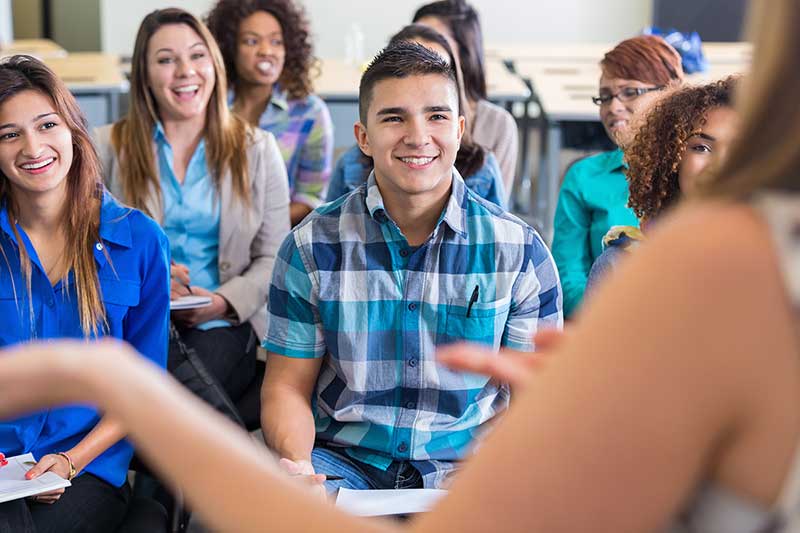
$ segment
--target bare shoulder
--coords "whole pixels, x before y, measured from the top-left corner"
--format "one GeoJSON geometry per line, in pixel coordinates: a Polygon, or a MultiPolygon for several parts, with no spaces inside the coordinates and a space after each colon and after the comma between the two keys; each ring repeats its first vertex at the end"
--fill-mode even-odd
{"type": "Polygon", "coordinates": [[[669,263],[683,271],[689,270],[699,278],[717,280],[723,284],[734,282],[742,290],[741,282],[750,281],[766,282],[770,280],[779,282],[777,256],[769,227],[757,211],[749,205],[740,203],[704,202],[686,205],[674,213],[661,223],[651,233],[647,248],[650,252],[642,255],[659,262],[666,255],[673,257],[669,263]]]}

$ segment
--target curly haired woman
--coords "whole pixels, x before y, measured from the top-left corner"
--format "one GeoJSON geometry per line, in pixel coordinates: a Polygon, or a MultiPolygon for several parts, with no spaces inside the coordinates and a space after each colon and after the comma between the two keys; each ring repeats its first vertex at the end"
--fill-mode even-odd
{"type": "Polygon", "coordinates": [[[580,307],[591,266],[601,254],[603,236],[615,225],[638,225],[633,211],[627,207],[629,196],[624,172],[625,166],[623,152],[634,138],[642,119],[664,92],[683,85],[684,79],[680,56],[675,49],[659,36],[641,35],[620,42],[600,60],[601,74],[598,84],[598,95],[592,98],[599,109],[599,117],[610,139],[617,145],[617,149],[592,155],[576,162],[566,171],[560,191],[554,219],[554,231],[551,249],[558,268],[563,290],[565,318],[572,318],[580,307]]]}
{"type": "Polygon", "coordinates": [[[315,64],[308,21],[302,8],[291,0],[219,0],[207,16],[207,25],[219,44],[224,60],[229,84],[233,91],[232,104],[233,110],[252,124],[270,132],[276,137],[287,168],[291,197],[290,215],[294,226],[322,201],[331,170],[333,151],[333,128],[328,109],[322,100],[312,93],[310,73],[315,64]]]}
{"type": "MultiPolygon", "coordinates": [[[[625,153],[628,169],[626,173],[629,184],[629,204],[638,218],[643,230],[664,211],[672,206],[686,193],[690,193],[700,176],[710,164],[724,157],[737,125],[737,118],[731,100],[737,80],[733,76],[714,83],[682,89],[660,101],[649,114],[646,121],[625,153]]],[[[590,272],[587,287],[595,285],[626,251],[644,238],[640,230],[632,226],[614,226],[603,238],[604,251],[594,263],[590,272]]]]}

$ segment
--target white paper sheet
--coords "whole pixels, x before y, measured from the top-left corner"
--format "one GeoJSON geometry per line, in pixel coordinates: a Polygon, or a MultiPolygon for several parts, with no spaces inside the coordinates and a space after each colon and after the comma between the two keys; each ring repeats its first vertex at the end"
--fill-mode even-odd
{"type": "Polygon", "coordinates": [[[423,512],[430,510],[438,500],[447,494],[447,490],[433,489],[366,490],[355,490],[339,488],[336,505],[343,510],[352,514],[360,516],[377,516],[407,514],[423,512]]]}
{"type": "Polygon", "coordinates": [[[205,307],[212,304],[212,297],[203,296],[187,295],[170,301],[170,309],[173,310],[191,309],[205,307]]]}
{"type": "Polygon", "coordinates": [[[7,458],[8,464],[0,468],[0,503],[31,496],[70,486],[70,482],[51,472],[47,472],[32,480],[25,479],[25,473],[34,465],[25,462],[35,462],[32,453],[7,458]]]}

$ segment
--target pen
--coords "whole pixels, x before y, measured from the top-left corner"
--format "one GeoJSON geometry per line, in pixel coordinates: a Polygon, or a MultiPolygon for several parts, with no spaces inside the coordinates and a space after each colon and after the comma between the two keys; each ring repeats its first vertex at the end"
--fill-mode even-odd
{"type": "MultiPolygon", "coordinates": [[[[328,481],[333,481],[344,480],[345,478],[341,476],[336,475],[320,474],[314,474],[317,475],[324,475],[327,482],[328,481]]],[[[303,476],[307,474],[294,474],[290,477],[294,477],[303,476]]]]}
{"type": "MultiPolygon", "coordinates": [[[[193,293],[189,285],[181,283],[182,286],[186,288],[189,293],[193,295],[193,293]]],[[[176,263],[175,262],[171,260],[171,265],[176,265],[176,263]]]]}
{"type": "Polygon", "coordinates": [[[480,286],[476,285],[473,291],[470,299],[469,302],[466,314],[466,317],[469,318],[471,313],[471,311],[473,304],[477,301],[479,294],[479,287],[480,286]]]}

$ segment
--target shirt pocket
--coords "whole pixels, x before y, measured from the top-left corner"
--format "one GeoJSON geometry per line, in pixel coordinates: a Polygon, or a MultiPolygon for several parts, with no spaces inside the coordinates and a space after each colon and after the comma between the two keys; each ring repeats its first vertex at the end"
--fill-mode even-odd
{"type": "Polygon", "coordinates": [[[498,349],[509,313],[511,302],[511,295],[491,302],[475,302],[470,305],[469,300],[465,299],[452,299],[448,301],[443,339],[444,343],[464,341],[485,344],[498,349]]]}
{"type": "Polygon", "coordinates": [[[138,306],[140,302],[141,285],[138,281],[124,280],[113,278],[100,278],[100,282],[102,291],[102,299],[104,304],[109,333],[115,337],[122,338],[123,327],[122,324],[127,315],[130,308],[138,306]]]}

